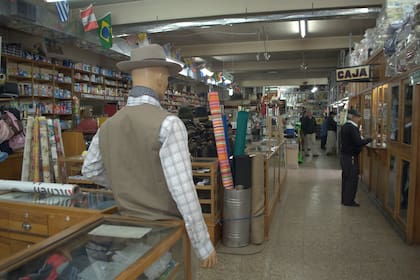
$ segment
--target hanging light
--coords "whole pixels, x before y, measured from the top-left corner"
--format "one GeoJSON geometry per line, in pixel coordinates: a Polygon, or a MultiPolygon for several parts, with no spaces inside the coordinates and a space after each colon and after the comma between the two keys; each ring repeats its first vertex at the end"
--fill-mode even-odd
{"type": "Polygon", "coordinates": [[[315,93],[318,89],[315,85],[311,90],[312,93],[315,93]]]}
{"type": "Polygon", "coordinates": [[[305,38],[306,34],[306,30],[307,32],[306,27],[307,27],[306,20],[300,20],[299,23],[300,36],[303,38],[305,38]]]}

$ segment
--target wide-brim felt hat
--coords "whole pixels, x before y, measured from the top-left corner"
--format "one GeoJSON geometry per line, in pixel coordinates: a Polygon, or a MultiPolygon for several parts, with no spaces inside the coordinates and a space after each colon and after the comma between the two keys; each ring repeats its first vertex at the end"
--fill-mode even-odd
{"type": "Polygon", "coordinates": [[[350,114],[354,116],[361,117],[361,115],[358,111],[354,109],[350,109],[348,112],[348,114],[350,114]]]}
{"type": "Polygon", "coordinates": [[[129,61],[122,61],[117,63],[116,65],[121,71],[125,72],[129,72],[135,69],[153,67],[164,67],[168,68],[170,76],[179,73],[183,68],[181,64],[171,60],[168,60],[163,49],[160,45],[155,44],[152,44],[144,46],[131,50],[131,57],[129,61]]]}

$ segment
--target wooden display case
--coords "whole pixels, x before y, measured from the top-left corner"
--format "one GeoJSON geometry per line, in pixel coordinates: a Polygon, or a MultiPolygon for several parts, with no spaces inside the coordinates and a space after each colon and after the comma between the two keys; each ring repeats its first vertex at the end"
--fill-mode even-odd
{"type": "Polygon", "coordinates": [[[201,206],[203,215],[209,231],[210,237],[215,246],[219,241],[221,236],[221,219],[223,200],[223,190],[220,182],[220,178],[218,166],[218,158],[194,158],[192,162],[192,172],[194,181],[201,206]]]}
{"type": "Polygon", "coordinates": [[[191,279],[190,252],[190,245],[182,222],[174,221],[151,222],[130,218],[125,218],[118,216],[99,216],[90,218],[62,232],[35,245],[31,248],[7,259],[0,263],[0,279],[16,279],[32,274],[37,274],[46,262],[60,267],[64,270],[56,269],[62,276],[71,274],[76,275],[82,279],[174,279],[178,277],[189,280],[191,279]]]}
{"type": "Polygon", "coordinates": [[[420,181],[418,177],[420,167],[418,163],[420,139],[420,85],[410,83],[410,77],[415,71],[381,81],[363,91],[359,95],[372,100],[371,106],[364,106],[364,116],[368,114],[370,118],[365,120],[364,126],[369,129],[365,132],[365,136],[371,137],[375,140],[362,151],[362,181],[367,187],[370,196],[385,213],[408,243],[420,243],[420,194],[420,181]]]}
{"type": "Polygon", "coordinates": [[[116,211],[116,205],[111,192],[80,192],[70,197],[36,193],[10,192],[1,192],[0,197],[0,260],[32,246],[32,245],[88,218],[103,213],[112,213],[116,211]]]}

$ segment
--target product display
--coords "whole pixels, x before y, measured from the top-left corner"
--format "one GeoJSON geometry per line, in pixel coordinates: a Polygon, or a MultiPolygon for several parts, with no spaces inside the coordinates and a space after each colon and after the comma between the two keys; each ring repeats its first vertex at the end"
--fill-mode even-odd
{"type": "Polygon", "coordinates": [[[65,167],[63,163],[59,163],[58,158],[64,157],[64,151],[62,141],[60,123],[58,119],[53,120],[42,117],[29,117],[27,123],[24,153],[23,152],[22,172],[21,179],[25,181],[44,182],[61,182],[62,175],[65,175],[65,167]]]}

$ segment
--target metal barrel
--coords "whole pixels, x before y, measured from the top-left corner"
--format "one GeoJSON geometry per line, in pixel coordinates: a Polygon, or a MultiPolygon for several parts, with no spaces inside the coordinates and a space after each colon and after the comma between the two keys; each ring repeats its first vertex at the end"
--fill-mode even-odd
{"type": "Polygon", "coordinates": [[[250,240],[250,227],[251,205],[251,188],[243,189],[236,188],[238,189],[226,189],[224,190],[223,225],[223,234],[222,241],[225,246],[230,247],[243,247],[248,245],[250,240]]]}

